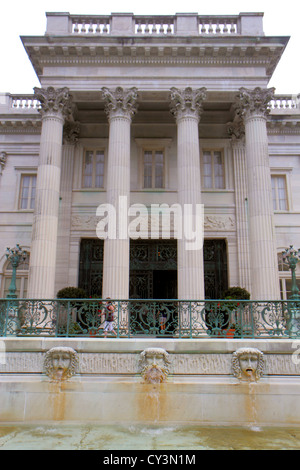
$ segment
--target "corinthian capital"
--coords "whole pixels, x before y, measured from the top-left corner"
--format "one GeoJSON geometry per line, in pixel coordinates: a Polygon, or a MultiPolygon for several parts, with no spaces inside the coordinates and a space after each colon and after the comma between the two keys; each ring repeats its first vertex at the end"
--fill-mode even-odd
{"type": "Polygon", "coordinates": [[[41,105],[41,109],[40,110],[43,115],[50,113],[61,115],[65,118],[71,113],[71,97],[69,94],[69,89],[65,87],[56,89],[53,87],[43,88],[39,88],[35,87],[34,90],[35,98],[40,101],[41,105]]]}
{"type": "Polygon", "coordinates": [[[0,153],[0,175],[2,174],[2,170],[4,169],[7,159],[7,155],[6,152],[2,151],[0,153]]]}
{"type": "Polygon", "coordinates": [[[77,143],[79,138],[80,130],[80,124],[79,122],[67,121],[64,126],[63,133],[63,140],[64,144],[69,144],[73,145],[77,143]]]}
{"type": "Polygon", "coordinates": [[[235,108],[238,115],[245,117],[250,116],[254,114],[259,114],[265,116],[269,113],[269,109],[268,104],[274,97],[275,88],[264,89],[257,87],[252,90],[244,88],[239,88],[239,93],[236,98],[236,104],[235,108]]]}
{"type": "Polygon", "coordinates": [[[202,111],[202,104],[206,97],[206,88],[202,88],[194,90],[190,87],[188,87],[183,90],[179,90],[173,87],[171,90],[171,112],[177,119],[188,116],[195,117],[198,119],[202,111]]]}
{"type": "Polygon", "coordinates": [[[227,123],[227,132],[233,142],[241,141],[244,139],[245,135],[245,126],[243,120],[240,116],[236,116],[234,120],[231,122],[227,123]]]}
{"type": "Polygon", "coordinates": [[[131,118],[135,113],[137,109],[137,104],[136,106],[137,98],[137,90],[135,87],[125,90],[121,87],[117,87],[115,91],[112,91],[105,87],[103,87],[102,90],[103,97],[105,101],[105,110],[109,118],[119,116],[131,118]]]}

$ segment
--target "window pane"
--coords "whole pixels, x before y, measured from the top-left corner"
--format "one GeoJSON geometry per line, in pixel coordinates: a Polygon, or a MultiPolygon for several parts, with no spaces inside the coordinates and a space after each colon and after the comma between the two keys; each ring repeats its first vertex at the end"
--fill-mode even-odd
{"type": "Polygon", "coordinates": [[[97,151],[96,154],[96,170],[95,183],[95,187],[100,188],[102,188],[104,185],[104,152],[102,151],[97,151]]]}
{"type": "Polygon", "coordinates": [[[155,188],[162,188],[163,186],[163,169],[164,159],[163,152],[159,151],[156,151],[155,154],[155,188]]]}
{"type": "Polygon", "coordinates": [[[275,177],[271,177],[272,189],[272,194],[273,206],[273,210],[275,210],[277,209],[277,205],[276,188],[276,179],[275,177]]]}
{"type": "Polygon", "coordinates": [[[214,173],[215,185],[214,185],[216,189],[224,189],[224,182],[223,167],[222,156],[221,152],[214,152],[214,173]]]}
{"type": "Polygon", "coordinates": [[[144,154],[144,188],[152,188],[152,151],[145,151],[144,154]]]}
{"type": "Polygon", "coordinates": [[[212,188],[212,172],[211,153],[206,151],[203,154],[203,180],[204,188],[212,188]]]}
{"type": "Polygon", "coordinates": [[[272,187],[273,209],[276,210],[286,210],[288,209],[287,204],[287,200],[286,181],[285,176],[272,176],[271,179],[272,187]]]}
{"type": "Polygon", "coordinates": [[[84,177],[83,186],[87,188],[91,188],[92,186],[93,163],[93,152],[91,151],[86,151],[85,155],[84,168],[84,177]]]}
{"type": "MultiPolygon", "coordinates": [[[[6,297],[9,293],[9,289],[11,282],[11,277],[5,277],[4,286],[4,295],[5,299],[6,297]]],[[[16,277],[16,292],[17,297],[20,297],[20,293],[21,279],[20,277],[16,277]]]]}
{"type": "Polygon", "coordinates": [[[30,205],[30,209],[34,209],[35,205],[36,187],[36,180],[37,178],[34,174],[31,178],[31,196],[30,205]]]}
{"type": "MultiPolygon", "coordinates": [[[[292,288],[292,283],[291,279],[285,279],[286,287],[286,296],[288,300],[292,294],[291,290],[292,288]]],[[[300,291],[300,279],[297,279],[296,282],[298,288],[300,291]]]]}
{"type": "Polygon", "coordinates": [[[286,192],[285,181],[285,177],[279,177],[277,178],[278,190],[278,202],[279,210],[287,210],[286,192]]]}
{"type": "Polygon", "coordinates": [[[278,253],[277,258],[278,256],[278,270],[281,271],[290,271],[290,269],[288,265],[288,264],[283,261],[283,257],[282,253],[278,253]]]}
{"type": "Polygon", "coordinates": [[[23,175],[21,181],[20,201],[19,208],[22,209],[34,209],[35,197],[36,179],[36,175],[23,175]]]}

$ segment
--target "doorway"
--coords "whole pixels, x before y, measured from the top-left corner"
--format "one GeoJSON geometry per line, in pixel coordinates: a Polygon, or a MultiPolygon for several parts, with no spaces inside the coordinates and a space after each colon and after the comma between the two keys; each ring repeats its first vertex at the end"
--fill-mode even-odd
{"type": "Polygon", "coordinates": [[[225,291],[228,289],[228,275],[227,252],[226,239],[206,239],[204,242],[204,272],[205,294],[205,299],[222,299],[225,291]]]}
{"type": "Polygon", "coordinates": [[[143,299],[177,299],[177,240],[131,240],[130,245],[130,298],[143,299]]]}
{"type": "Polygon", "coordinates": [[[172,337],[178,326],[178,319],[177,302],[172,301],[177,298],[177,240],[131,240],[130,245],[130,300],[130,330],[132,335],[143,335],[172,337]],[[147,302],[147,299],[153,299],[153,302],[147,302]]]}

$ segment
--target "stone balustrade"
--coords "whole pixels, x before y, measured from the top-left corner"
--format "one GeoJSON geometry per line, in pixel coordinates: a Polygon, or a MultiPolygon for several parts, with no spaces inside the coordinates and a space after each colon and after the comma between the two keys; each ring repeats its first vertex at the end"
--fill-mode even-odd
{"type": "Polygon", "coordinates": [[[288,110],[296,109],[300,107],[300,94],[298,95],[283,95],[279,94],[281,95],[275,95],[274,99],[270,101],[270,109],[273,110],[279,109],[283,110],[290,109],[288,110]]]}
{"type": "Polygon", "coordinates": [[[72,15],[71,18],[72,29],[71,30],[72,34],[110,34],[110,16],[91,16],[87,17],[86,15],[76,16],[72,15]]]}
{"type": "Polygon", "coordinates": [[[0,93],[0,108],[1,112],[5,113],[20,112],[24,113],[28,112],[32,113],[33,112],[37,112],[40,108],[40,102],[35,98],[33,94],[20,94],[0,93]]]}
{"type": "Polygon", "coordinates": [[[196,13],[178,13],[174,15],[158,16],[133,15],[132,13],[113,13],[110,15],[101,16],[97,15],[74,15],[66,12],[62,13],[52,12],[54,13],[46,13],[47,19],[47,27],[46,34],[51,35],[63,34],[80,35],[151,35],[197,35],[201,36],[222,35],[248,35],[253,36],[264,35],[262,21],[263,13],[241,13],[238,15],[225,15],[221,16],[211,15],[199,15],[196,13]]]}
{"type": "Polygon", "coordinates": [[[11,107],[14,109],[22,110],[31,109],[36,109],[36,110],[40,108],[40,102],[33,96],[35,95],[10,95],[11,101],[11,107]]]}

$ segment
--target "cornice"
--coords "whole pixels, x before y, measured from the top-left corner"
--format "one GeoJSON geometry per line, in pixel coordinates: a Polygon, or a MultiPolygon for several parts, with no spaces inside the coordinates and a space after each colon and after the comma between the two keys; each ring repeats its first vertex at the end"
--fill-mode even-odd
{"type": "Polygon", "coordinates": [[[300,133],[300,117],[299,115],[299,119],[290,120],[276,121],[267,121],[267,131],[269,135],[299,135],[300,133]]]}
{"type": "Polygon", "coordinates": [[[12,117],[2,119],[0,116],[0,134],[41,134],[41,120],[23,119],[16,119],[12,117]]]}
{"type": "Polygon", "coordinates": [[[30,37],[22,38],[25,48],[36,71],[40,76],[44,66],[67,65],[151,65],[157,64],[163,65],[236,66],[266,66],[267,76],[272,74],[286,46],[286,38],[269,38],[237,37],[223,38],[215,37],[207,39],[191,37],[161,38],[135,38],[113,37],[101,38],[97,40],[93,37],[30,37]]]}

